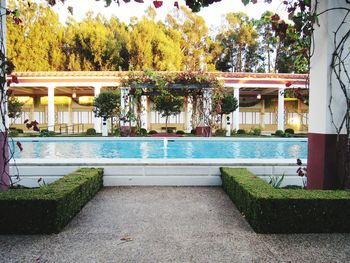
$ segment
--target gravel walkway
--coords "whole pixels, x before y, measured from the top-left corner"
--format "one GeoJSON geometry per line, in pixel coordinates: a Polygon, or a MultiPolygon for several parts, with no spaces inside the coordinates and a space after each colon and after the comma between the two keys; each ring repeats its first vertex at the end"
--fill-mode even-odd
{"type": "Polygon", "coordinates": [[[122,187],[120,188],[105,188],[91,201],[84,208],[66,228],[59,235],[29,236],[0,236],[0,262],[140,262],[299,262],[350,262],[350,234],[268,235],[255,234],[221,188],[207,187],[122,187]]]}

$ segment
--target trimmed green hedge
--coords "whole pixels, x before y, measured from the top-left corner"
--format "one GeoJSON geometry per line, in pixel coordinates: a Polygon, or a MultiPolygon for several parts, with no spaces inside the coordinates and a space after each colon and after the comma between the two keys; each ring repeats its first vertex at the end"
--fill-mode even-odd
{"type": "Polygon", "coordinates": [[[308,190],[296,189],[292,190],[284,189],[275,189],[263,180],[259,178],[245,169],[225,168],[221,168],[221,175],[223,183],[223,188],[235,204],[255,231],[259,233],[320,233],[343,232],[350,232],[350,191],[334,190],[308,190]]]}
{"type": "Polygon", "coordinates": [[[66,225],[99,190],[103,184],[103,169],[83,168],[61,178],[53,183],[43,187],[32,189],[10,189],[6,191],[0,192],[0,234],[43,234],[58,233],[66,225]]]}

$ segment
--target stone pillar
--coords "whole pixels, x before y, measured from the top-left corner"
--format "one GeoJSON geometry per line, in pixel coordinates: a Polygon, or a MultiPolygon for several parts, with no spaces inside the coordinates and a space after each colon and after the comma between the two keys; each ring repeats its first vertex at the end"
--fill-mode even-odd
{"type": "Polygon", "coordinates": [[[298,98],[297,104],[297,108],[298,124],[297,122],[298,131],[301,131],[302,129],[302,107],[301,102],[298,98]]]}
{"type": "Polygon", "coordinates": [[[55,127],[54,128],[55,122],[55,113],[54,96],[55,88],[52,84],[47,87],[48,91],[48,97],[47,116],[47,120],[48,130],[50,131],[54,131],[55,127]]]}
{"type": "Polygon", "coordinates": [[[263,98],[261,101],[260,119],[260,126],[263,131],[265,128],[265,101],[263,98]]]}
{"type": "Polygon", "coordinates": [[[239,87],[234,87],[234,97],[237,99],[238,105],[237,109],[233,112],[233,127],[236,131],[236,133],[239,128],[239,121],[240,123],[239,117],[239,113],[240,109],[239,104],[239,87]]]}
{"type": "Polygon", "coordinates": [[[186,132],[190,133],[193,128],[192,125],[192,102],[191,102],[189,97],[187,97],[186,110],[185,116],[186,122],[186,132]]]}
{"type": "Polygon", "coordinates": [[[72,99],[68,105],[68,116],[67,125],[70,126],[74,123],[72,123],[73,118],[72,113],[72,99]]]}
{"type": "MultiPolygon", "coordinates": [[[[10,184],[9,170],[8,159],[8,142],[7,138],[8,134],[7,135],[8,127],[7,107],[6,103],[7,99],[6,95],[7,91],[6,81],[2,86],[4,90],[0,95],[1,103],[4,104],[0,106],[4,109],[2,111],[4,115],[5,120],[0,122],[0,147],[1,151],[0,156],[0,190],[3,189],[8,188],[10,184]]],[[[2,28],[0,39],[1,37],[0,47],[4,55],[6,55],[6,0],[1,0],[0,10],[1,18],[1,30],[2,28]]],[[[1,67],[2,74],[5,72],[5,65],[4,64],[2,69],[1,67]]],[[[0,62],[2,65],[4,61],[0,60],[0,62]]]]}
{"type": "MultiPolygon", "coordinates": [[[[307,187],[310,189],[331,189],[343,186],[343,180],[345,173],[345,168],[350,166],[346,159],[346,144],[347,140],[345,127],[339,131],[339,137],[335,126],[339,128],[347,109],[345,95],[341,92],[339,83],[331,68],[332,59],[332,55],[341,38],[346,34],[349,28],[350,20],[350,16],[348,16],[342,21],[347,14],[346,10],[340,8],[348,8],[349,4],[342,0],[334,0],[330,1],[318,1],[316,13],[321,13],[325,10],[334,9],[319,15],[319,26],[315,24],[314,39],[314,53],[311,59],[309,109],[308,161],[307,187]],[[336,42],[334,39],[334,33],[338,30],[336,42]]],[[[344,64],[340,64],[339,61],[335,61],[341,67],[345,66],[349,72],[350,57],[348,55],[350,43],[349,37],[344,44],[347,51],[343,52],[342,57],[344,64]]],[[[345,74],[345,68],[343,68],[340,77],[348,86],[348,80],[345,74]]]]}
{"type": "Polygon", "coordinates": [[[151,101],[148,97],[147,99],[147,106],[146,110],[147,116],[147,130],[150,130],[151,128],[151,119],[152,121],[151,116],[151,101]]]}
{"type": "Polygon", "coordinates": [[[147,129],[148,125],[148,115],[147,117],[148,101],[147,96],[141,96],[141,105],[142,109],[141,116],[141,128],[147,129]]]}
{"type": "MultiPolygon", "coordinates": [[[[96,116],[93,117],[94,123],[94,129],[95,129],[97,133],[101,133],[102,132],[101,128],[102,118],[100,117],[94,117],[96,116]]],[[[94,96],[95,98],[98,97],[101,91],[101,86],[95,86],[93,87],[94,89],[94,96]]]]}
{"type": "Polygon", "coordinates": [[[277,129],[280,130],[284,131],[285,112],[284,105],[284,87],[282,87],[278,89],[278,106],[277,125],[277,129]]]}

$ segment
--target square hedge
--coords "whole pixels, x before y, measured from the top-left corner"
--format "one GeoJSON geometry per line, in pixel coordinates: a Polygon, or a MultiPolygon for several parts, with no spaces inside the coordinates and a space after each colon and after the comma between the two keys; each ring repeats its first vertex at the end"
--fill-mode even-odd
{"type": "Polygon", "coordinates": [[[39,188],[31,189],[11,189],[0,192],[0,211],[2,212],[0,218],[0,234],[44,234],[57,233],[67,225],[70,221],[95,194],[100,190],[103,185],[103,169],[87,168],[82,168],[63,177],[51,184],[39,188]]]}
{"type": "Polygon", "coordinates": [[[245,169],[229,168],[221,168],[221,175],[224,189],[236,206],[245,217],[253,229],[259,233],[321,233],[344,232],[350,232],[350,191],[342,190],[319,190],[289,189],[275,189],[266,182],[245,169]]]}

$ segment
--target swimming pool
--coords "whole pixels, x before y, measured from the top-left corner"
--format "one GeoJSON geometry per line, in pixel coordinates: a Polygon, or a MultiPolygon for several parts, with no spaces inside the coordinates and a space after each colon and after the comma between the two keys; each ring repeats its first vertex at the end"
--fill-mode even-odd
{"type": "Polygon", "coordinates": [[[162,159],[176,159],[180,158],[191,159],[201,159],[205,158],[220,159],[232,158],[247,159],[294,159],[299,158],[303,159],[307,158],[307,139],[297,139],[293,138],[283,139],[276,138],[262,139],[240,138],[168,138],[166,142],[161,138],[22,138],[14,140],[14,144],[19,140],[23,147],[23,152],[19,151],[18,147],[11,146],[15,151],[15,159],[32,158],[47,159],[96,158],[119,159],[123,158],[162,159]]]}

